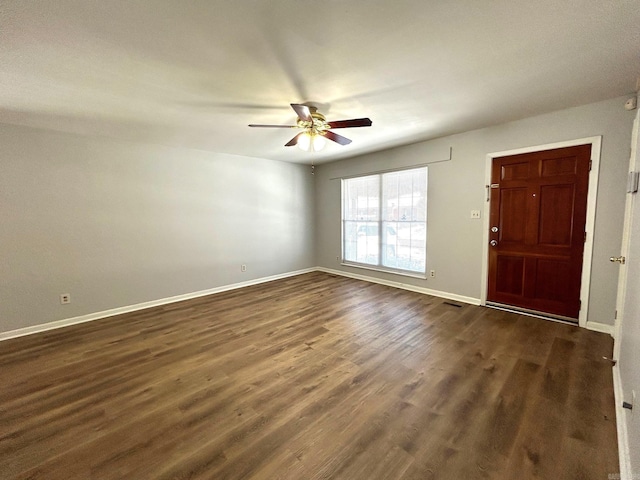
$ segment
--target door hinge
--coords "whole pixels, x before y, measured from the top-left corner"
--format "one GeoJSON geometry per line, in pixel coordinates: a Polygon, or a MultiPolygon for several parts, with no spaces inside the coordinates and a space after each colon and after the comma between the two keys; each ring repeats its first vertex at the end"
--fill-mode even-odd
{"type": "Polygon", "coordinates": [[[589,171],[593,170],[592,169],[592,166],[593,162],[591,159],[589,162],[589,171]]]}
{"type": "Polygon", "coordinates": [[[614,319],[617,319],[618,314],[617,310],[615,310],[614,315],[614,319]]]}
{"type": "Polygon", "coordinates": [[[587,238],[587,233],[585,230],[584,235],[584,241],[586,244],[587,238]]]}

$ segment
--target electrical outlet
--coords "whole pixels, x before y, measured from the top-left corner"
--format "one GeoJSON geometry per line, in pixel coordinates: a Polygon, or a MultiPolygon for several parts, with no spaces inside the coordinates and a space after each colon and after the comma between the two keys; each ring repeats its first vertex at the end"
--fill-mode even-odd
{"type": "Polygon", "coordinates": [[[67,304],[71,303],[71,298],[69,293],[63,293],[65,294],[60,294],[60,303],[63,304],[67,304]]]}
{"type": "Polygon", "coordinates": [[[430,269],[429,275],[431,278],[435,278],[436,276],[436,272],[433,268],[431,271],[430,269]]]}
{"type": "Polygon", "coordinates": [[[471,210],[471,213],[470,218],[473,219],[480,219],[481,217],[481,211],[479,210],[471,210]]]}
{"type": "Polygon", "coordinates": [[[247,268],[248,267],[244,264],[242,264],[241,267],[241,272],[246,272],[247,268]]]}

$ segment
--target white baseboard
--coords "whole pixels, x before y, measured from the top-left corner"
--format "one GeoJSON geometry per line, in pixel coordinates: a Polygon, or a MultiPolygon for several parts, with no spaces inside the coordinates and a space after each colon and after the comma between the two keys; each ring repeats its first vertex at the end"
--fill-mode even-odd
{"type": "Polygon", "coordinates": [[[307,273],[318,270],[315,267],[301,270],[275,275],[209,289],[165,298],[107,310],[70,318],[59,320],[37,325],[0,333],[0,341],[1,341],[60,328],[68,326],[87,322],[122,314],[182,301],[232,290],[307,273]]]}
{"type": "Polygon", "coordinates": [[[618,445],[620,469],[620,480],[632,480],[631,469],[631,464],[626,419],[626,413],[622,406],[623,400],[622,383],[621,385],[620,369],[618,365],[613,367],[613,377],[614,391],[618,445]]]}
{"type": "MultiPolygon", "coordinates": [[[[107,310],[55,321],[5,332],[0,332],[0,341],[55,329],[145,309],[200,297],[294,276],[315,271],[319,271],[402,289],[474,305],[481,305],[481,299],[475,298],[394,281],[386,280],[364,275],[321,267],[314,267],[306,269],[275,275],[190,293],[107,310]]],[[[613,335],[615,327],[597,322],[587,322],[586,327],[588,329],[613,335]]]]}
{"type": "Polygon", "coordinates": [[[379,284],[415,292],[439,297],[474,305],[480,305],[480,298],[469,297],[447,292],[440,291],[394,281],[385,280],[369,276],[321,267],[317,267],[316,270],[328,273],[347,277],[379,284]]]}
{"type": "Polygon", "coordinates": [[[585,327],[586,329],[594,331],[608,334],[614,338],[614,331],[615,327],[612,325],[605,324],[597,322],[587,321],[585,327]]]}

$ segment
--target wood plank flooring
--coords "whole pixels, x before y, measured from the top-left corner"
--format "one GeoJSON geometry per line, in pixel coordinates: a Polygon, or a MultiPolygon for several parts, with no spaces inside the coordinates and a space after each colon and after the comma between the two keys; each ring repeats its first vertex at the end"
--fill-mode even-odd
{"type": "Polygon", "coordinates": [[[0,479],[285,479],[414,480],[437,479],[602,479],[619,472],[611,365],[601,357],[612,355],[612,339],[606,335],[506,312],[467,305],[457,308],[438,298],[318,272],[12,340],[0,343],[0,479]]]}

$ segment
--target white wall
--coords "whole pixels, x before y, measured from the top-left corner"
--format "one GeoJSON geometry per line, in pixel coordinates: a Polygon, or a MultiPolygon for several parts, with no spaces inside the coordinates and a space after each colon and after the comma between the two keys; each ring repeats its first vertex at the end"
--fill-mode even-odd
{"type": "Polygon", "coordinates": [[[485,185],[485,161],[488,153],[602,135],[602,150],[596,220],[588,321],[613,325],[615,308],[618,270],[607,258],[619,252],[624,213],[626,179],[633,114],[624,110],[623,105],[627,96],[483,129],[322,165],[317,168],[316,179],[317,211],[317,262],[320,266],[407,284],[475,299],[481,299],[483,240],[483,221],[469,219],[471,209],[483,210],[486,198],[485,185]],[[427,268],[436,270],[437,278],[424,280],[342,266],[335,259],[341,254],[340,235],[340,177],[437,161],[449,157],[449,146],[453,147],[453,160],[435,164],[429,165],[427,268]]]}
{"type": "Polygon", "coordinates": [[[314,184],[308,167],[275,161],[108,140],[0,124],[0,333],[58,320],[303,269],[314,266],[314,184]],[[71,293],[73,303],[60,306],[60,293],[71,293]],[[247,272],[241,273],[240,264],[247,264],[247,272]]]}
{"type": "MultiPolygon", "coordinates": [[[[623,434],[627,433],[627,442],[629,458],[625,458],[627,453],[623,447],[621,452],[623,461],[627,460],[635,478],[640,478],[640,194],[631,195],[631,216],[629,228],[630,234],[627,256],[627,274],[626,290],[624,294],[625,302],[619,337],[619,359],[618,366],[620,377],[620,392],[622,398],[617,398],[619,402],[626,401],[632,403],[632,391],[636,392],[636,402],[633,406],[633,411],[623,410],[617,405],[620,418],[617,420],[624,422],[624,428],[618,431],[623,434]]],[[[635,128],[636,136],[635,161],[631,168],[636,172],[640,166],[640,111],[638,111],[635,128]]]]}

